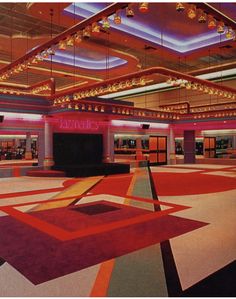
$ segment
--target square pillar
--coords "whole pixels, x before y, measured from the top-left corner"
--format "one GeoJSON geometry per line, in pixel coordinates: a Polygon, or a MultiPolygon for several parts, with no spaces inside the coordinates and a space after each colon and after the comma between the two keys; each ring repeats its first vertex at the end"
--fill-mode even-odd
{"type": "Polygon", "coordinates": [[[190,163],[195,163],[195,131],[193,130],[188,130],[184,131],[184,163],[186,164],[190,163]]]}

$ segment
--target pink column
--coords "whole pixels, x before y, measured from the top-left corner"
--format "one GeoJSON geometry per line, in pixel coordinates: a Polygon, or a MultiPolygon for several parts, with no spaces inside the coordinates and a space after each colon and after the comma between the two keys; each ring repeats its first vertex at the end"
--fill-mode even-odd
{"type": "Polygon", "coordinates": [[[175,146],[175,139],[174,132],[173,128],[170,127],[169,138],[169,164],[173,165],[176,164],[175,146]]]}
{"type": "Polygon", "coordinates": [[[44,135],[45,149],[45,155],[43,164],[45,169],[49,169],[54,165],[53,154],[53,135],[52,124],[49,117],[45,117],[44,135]]]}
{"type": "Polygon", "coordinates": [[[26,132],[26,147],[25,156],[25,160],[30,160],[32,159],[31,144],[31,134],[30,132],[26,132]]]}
{"type": "Polygon", "coordinates": [[[38,133],[37,147],[38,153],[38,164],[39,166],[43,166],[44,165],[45,153],[45,143],[44,130],[43,130],[38,133]]]}
{"type": "Polygon", "coordinates": [[[110,122],[108,122],[106,127],[104,128],[103,137],[103,162],[107,163],[108,162],[113,162],[114,160],[114,135],[111,133],[110,128],[110,122]]]}
{"type": "Polygon", "coordinates": [[[138,137],[136,140],[136,160],[143,160],[144,158],[142,152],[142,142],[141,137],[138,137]]]}

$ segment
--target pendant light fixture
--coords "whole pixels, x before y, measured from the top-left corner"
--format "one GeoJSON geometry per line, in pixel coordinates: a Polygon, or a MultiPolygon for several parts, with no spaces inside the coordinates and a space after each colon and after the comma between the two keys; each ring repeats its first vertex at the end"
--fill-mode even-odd
{"type": "Polygon", "coordinates": [[[83,29],[83,37],[86,39],[90,38],[91,34],[91,26],[87,26],[87,27],[83,29]]]}
{"type": "Polygon", "coordinates": [[[74,41],[75,45],[78,45],[82,40],[82,33],[81,32],[77,32],[74,37],[74,41]]]}
{"type": "Polygon", "coordinates": [[[92,25],[92,33],[95,34],[95,35],[100,33],[100,27],[97,22],[94,22],[92,25]]]}
{"type": "Polygon", "coordinates": [[[176,11],[181,12],[183,12],[185,9],[185,7],[183,3],[176,3],[176,11]]]}
{"type": "Polygon", "coordinates": [[[225,32],[225,27],[224,22],[220,21],[217,26],[217,31],[220,35],[221,34],[225,32]]]}
{"type": "Polygon", "coordinates": [[[142,13],[147,13],[149,9],[148,6],[149,5],[148,2],[143,2],[145,3],[140,3],[139,6],[139,11],[142,13]]]}
{"type": "Polygon", "coordinates": [[[134,17],[134,12],[131,6],[131,4],[129,4],[126,9],[126,15],[129,19],[130,18],[134,17]]]}
{"type": "Polygon", "coordinates": [[[65,40],[61,40],[58,45],[58,49],[61,50],[66,50],[66,44],[65,40]]]}
{"type": "Polygon", "coordinates": [[[198,21],[200,23],[206,23],[207,19],[207,15],[203,10],[199,10],[198,21]]]}
{"type": "Polygon", "coordinates": [[[197,14],[196,10],[196,6],[194,5],[190,5],[190,7],[188,9],[187,14],[190,19],[194,19],[195,18],[197,14]]]}
{"type": "Polygon", "coordinates": [[[233,39],[234,37],[234,32],[231,27],[228,27],[226,33],[226,35],[225,35],[227,39],[233,39]]]}
{"type": "Polygon", "coordinates": [[[208,15],[208,29],[212,29],[211,30],[216,28],[217,24],[216,20],[212,15],[208,15]]]}
{"type": "Polygon", "coordinates": [[[113,19],[114,23],[114,24],[119,25],[121,24],[121,18],[119,12],[117,11],[114,16],[114,21],[113,19]]]}
{"type": "Polygon", "coordinates": [[[66,40],[66,45],[72,47],[74,46],[74,37],[73,36],[69,36],[66,40]]]}
{"type": "Polygon", "coordinates": [[[102,25],[103,29],[108,30],[110,27],[110,23],[107,17],[104,17],[102,21],[102,25]]]}

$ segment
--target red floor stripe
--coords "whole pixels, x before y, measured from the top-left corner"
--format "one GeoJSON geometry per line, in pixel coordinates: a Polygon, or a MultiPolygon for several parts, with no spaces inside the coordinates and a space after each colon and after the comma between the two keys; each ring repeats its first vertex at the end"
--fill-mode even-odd
{"type": "Polygon", "coordinates": [[[20,167],[18,166],[19,167],[15,166],[12,168],[12,173],[13,177],[19,177],[21,175],[20,172],[20,167]]]}
{"type": "Polygon", "coordinates": [[[205,194],[210,193],[221,192],[236,189],[236,180],[235,178],[213,175],[209,174],[195,173],[153,173],[152,174],[157,194],[160,196],[175,196],[184,195],[205,194]]]}

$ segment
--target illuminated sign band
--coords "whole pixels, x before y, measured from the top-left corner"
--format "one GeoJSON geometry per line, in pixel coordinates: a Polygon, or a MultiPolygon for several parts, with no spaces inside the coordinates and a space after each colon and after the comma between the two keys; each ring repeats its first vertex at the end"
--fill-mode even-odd
{"type": "Polygon", "coordinates": [[[94,121],[86,120],[82,120],[64,119],[60,119],[59,122],[59,127],[60,129],[77,130],[90,130],[95,131],[99,129],[99,125],[98,122],[94,121]]]}

